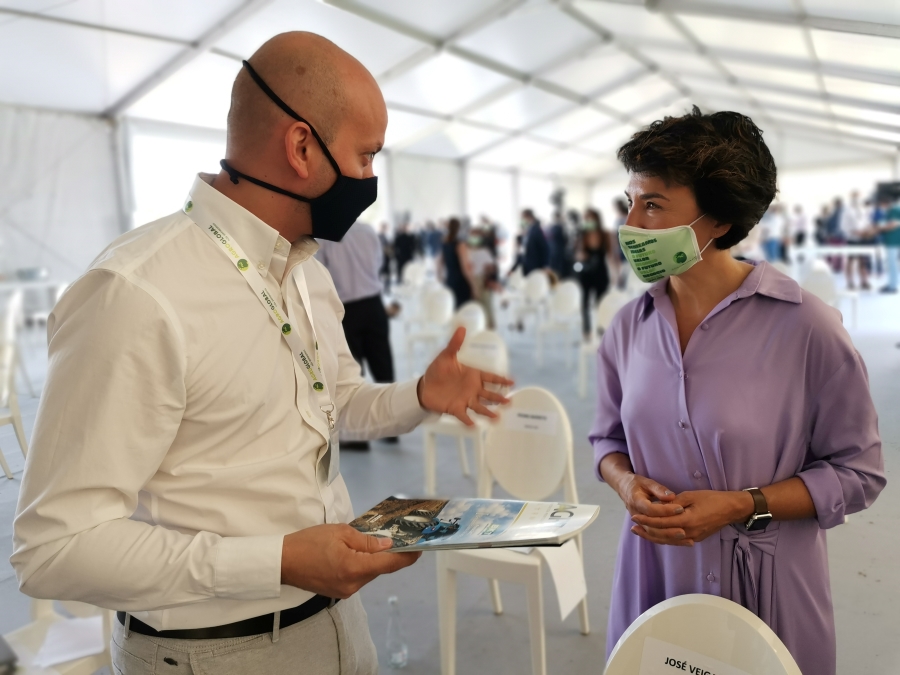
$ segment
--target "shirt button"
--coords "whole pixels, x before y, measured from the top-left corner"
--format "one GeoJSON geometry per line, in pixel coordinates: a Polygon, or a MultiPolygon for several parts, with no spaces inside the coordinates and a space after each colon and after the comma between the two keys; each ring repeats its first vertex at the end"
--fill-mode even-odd
{"type": "Polygon", "coordinates": [[[701,325],[701,329],[705,331],[709,329],[709,325],[705,323],[701,325]]]}
{"type": "Polygon", "coordinates": [[[682,420],[681,419],[678,423],[679,428],[684,429],[688,428],[687,427],[687,424],[682,420]]]}
{"type": "Polygon", "coordinates": [[[693,474],[694,477],[698,479],[702,477],[704,475],[699,471],[695,471],[693,474]]]}
{"type": "Polygon", "coordinates": [[[715,575],[711,573],[709,573],[706,578],[710,582],[714,582],[716,579],[715,575]]]}
{"type": "Polygon", "coordinates": [[[680,379],[684,379],[685,377],[685,373],[682,371],[679,372],[679,377],[680,379]]]}
{"type": "Polygon", "coordinates": [[[280,240],[278,241],[276,241],[275,248],[276,250],[280,250],[282,248],[282,244],[280,240]]]}
{"type": "Polygon", "coordinates": [[[265,263],[261,262],[259,262],[258,265],[258,269],[261,270],[265,270],[266,266],[265,263]]]}

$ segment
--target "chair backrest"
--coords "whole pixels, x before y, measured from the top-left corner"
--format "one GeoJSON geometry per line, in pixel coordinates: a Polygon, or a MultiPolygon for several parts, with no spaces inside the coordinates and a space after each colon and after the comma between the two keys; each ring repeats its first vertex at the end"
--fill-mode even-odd
{"type": "Polygon", "coordinates": [[[454,296],[450,290],[441,286],[426,289],[422,300],[423,308],[423,317],[426,324],[430,327],[447,326],[453,317],[454,305],[454,296]]]}
{"type": "Polygon", "coordinates": [[[579,315],[581,303],[581,288],[575,281],[565,281],[556,286],[552,294],[550,302],[551,310],[556,316],[565,317],[579,315]]]}
{"type": "Polygon", "coordinates": [[[425,281],[426,275],[426,266],[424,262],[414,260],[407,263],[403,268],[401,280],[404,285],[411,286],[416,286],[420,285],[425,281]]]}
{"type": "Polygon", "coordinates": [[[607,330],[614,317],[632,298],[627,292],[614,288],[610,288],[601,298],[597,306],[595,316],[595,330],[601,334],[607,330]]]}
{"type": "Polygon", "coordinates": [[[8,408],[10,395],[15,392],[16,364],[16,342],[0,342],[0,408],[8,408]]]}
{"type": "Polygon", "coordinates": [[[531,302],[539,302],[546,298],[550,293],[550,285],[548,275],[542,270],[533,270],[525,279],[524,293],[527,300],[531,302]]]}
{"type": "Polygon", "coordinates": [[[770,266],[789,277],[793,277],[792,269],[788,264],[780,260],[770,263],[769,262],[770,266]]]}
{"type": "Polygon", "coordinates": [[[837,301],[837,292],[834,280],[830,272],[821,270],[813,269],[805,279],[801,285],[803,289],[815,295],[827,304],[834,305],[837,301]]]}
{"type": "Polygon", "coordinates": [[[514,291],[521,291],[524,289],[525,281],[521,266],[508,275],[507,280],[507,288],[514,291]]]}
{"type": "Polygon", "coordinates": [[[477,333],[468,334],[458,354],[459,362],[470,367],[497,374],[506,376],[509,372],[508,350],[502,337],[494,331],[485,330],[477,333]]]}
{"type": "Polygon", "coordinates": [[[15,342],[18,331],[22,323],[23,317],[23,290],[16,290],[7,296],[5,306],[3,310],[3,318],[2,335],[0,338],[4,342],[15,342]]]}
{"type": "MultiPolygon", "coordinates": [[[[543,500],[564,484],[564,499],[577,502],[572,456],[572,430],[564,407],[552,393],[539,387],[526,387],[509,395],[511,403],[499,411],[499,420],[489,426],[484,445],[484,465],[482,469],[508,493],[521,500],[543,500]]],[[[484,480],[483,485],[490,487],[492,480],[484,480]]],[[[491,494],[482,494],[486,499],[491,494]]]]}
{"type": "Polygon", "coordinates": [[[722,673],[727,665],[750,675],[802,675],[787,649],[774,632],[752,612],[729,600],[717,596],[701,594],[688,594],[669,599],[644,612],[619,639],[607,663],[605,675],[631,675],[643,671],[642,660],[647,659],[659,664],[649,672],[679,672],[674,668],[665,668],[666,658],[689,663],[703,672],[722,673]]]}
{"type": "Polygon", "coordinates": [[[820,271],[823,272],[830,273],[831,269],[826,261],[821,258],[817,257],[812,260],[810,267],[810,272],[820,271]]]}
{"type": "Polygon", "coordinates": [[[477,333],[485,330],[487,322],[485,312],[481,304],[475,301],[470,301],[463,304],[455,313],[452,318],[451,323],[454,329],[461,326],[466,328],[467,335],[477,333]]]}
{"type": "Polygon", "coordinates": [[[624,289],[632,298],[640,295],[648,289],[650,285],[640,279],[629,265],[625,265],[625,282],[624,289]]]}

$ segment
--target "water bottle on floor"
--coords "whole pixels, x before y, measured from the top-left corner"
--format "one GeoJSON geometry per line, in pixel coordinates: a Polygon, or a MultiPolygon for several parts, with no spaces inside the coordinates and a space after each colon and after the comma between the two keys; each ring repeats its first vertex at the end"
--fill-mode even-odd
{"type": "Polygon", "coordinates": [[[386,646],[388,657],[388,664],[391,669],[401,669],[406,667],[408,662],[408,649],[406,644],[403,639],[400,623],[400,617],[399,602],[397,596],[390,596],[388,600],[389,611],[386,646]]]}

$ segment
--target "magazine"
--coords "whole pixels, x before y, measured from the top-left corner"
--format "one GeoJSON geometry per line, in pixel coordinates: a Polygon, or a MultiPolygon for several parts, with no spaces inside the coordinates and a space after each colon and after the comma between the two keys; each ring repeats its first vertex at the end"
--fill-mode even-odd
{"type": "Polygon", "coordinates": [[[366,534],[392,538],[394,551],[414,551],[503,547],[544,546],[559,546],[586,528],[596,518],[600,506],[567,504],[559,502],[528,502],[524,501],[462,498],[447,500],[423,499],[403,499],[389,497],[351,522],[351,526],[366,534]]]}

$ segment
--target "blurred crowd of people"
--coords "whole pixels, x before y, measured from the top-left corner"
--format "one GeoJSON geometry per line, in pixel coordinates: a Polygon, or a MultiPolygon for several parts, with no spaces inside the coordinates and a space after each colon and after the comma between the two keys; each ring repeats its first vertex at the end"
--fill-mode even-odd
{"type": "Polygon", "coordinates": [[[827,256],[835,273],[845,273],[847,289],[871,290],[870,275],[878,270],[872,269],[872,260],[879,267],[884,264],[888,276],[886,284],[878,290],[885,293],[897,293],[899,280],[898,255],[900,251],[900,201],[889,192],[879,192],[863,201],[859,191],[852,191],[847,200],[839,196],[835,197],[830,204],[824,204],[815,218],[808,217],[800,204],[791,209],[786,204],[773,203],[755,230],[739,247],[742,255],[749,258],[763,257],[770,262],[782,261],[786,263],[791,262],[791,253],[813,245],[824,246],[884,246],[885,259],[869,255],[827,256]]]}
{"type": "MultiPolygon", "coordinates": [[[[500,291],[509,275],[520,273],[525,276],[536,270],[545,270],[553,283],[572,278],[582,287],[583,334],[589,336],[591,310],[612,285],[623,286],[626,269],[617,239],[617,231],[627,220],[628,206],[623,197],[613,200],[614,222],[606,224],[598,208],[556,210],[548,222],[542,222],[531,207],[521,210],[518,232],[511,237],[511,268],[501,275],[500,248],[508,241],[504,228],[484,215],[476,222],[454,217],[416,227],[406,218],[391,237],[387,223],[382,224],[378,233],[383,253],[381,280],[387,293],[392,282],[402,280],[404,267],[416,257],[434,258],[438,277],[453,293],[457,307],[473,299],[484,306],[490,327],[494,327],[492,294],[500,291]]],[[[863,201],[859,191],[852,191],[847,199],[836,197],[814,217],[809,217],[802,206],[773,203],[757,226],[734,248],[734,255],[747,259],[791,263],[793,254],[801,255],[805,248],[817,246],[877,246],[878,254],[825,256],[836,273],[845,273],[848,288],[871,289],[870,274],[885,271],[888,279],[880,291],[895,294],[900,286],[900,199],[882,191],[863,201]],[[878,269],[872,270],[873,259],[878,269]]]]}

